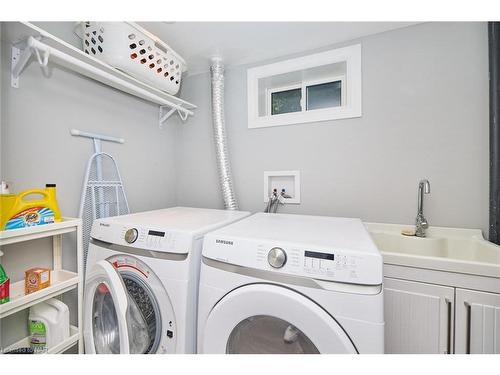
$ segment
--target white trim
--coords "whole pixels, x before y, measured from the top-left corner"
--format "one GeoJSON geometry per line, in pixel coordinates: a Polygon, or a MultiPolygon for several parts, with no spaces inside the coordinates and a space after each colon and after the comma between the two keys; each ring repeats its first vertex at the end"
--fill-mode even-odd
{"type": "Polygon", "coordinates": [[[252,68],[247,71],[248,124],[248,128],[256,128],[322,121],[358,117],[362,116],[361,95],[362,82],[361,77],[361,44],[350,46],[266,65],[252,68]],[[270,115],[270,109],[268,101],[268,92],[266,92],[266,116],[259,116],[259,98],[258,83],[260,79],[280,74],[313,68],[324,65],[333,64],[340,62],[346,62],[346,73],[342,82],[343,89],[342,106],[308,111],[295,112],[276,115],[270,115]]]}

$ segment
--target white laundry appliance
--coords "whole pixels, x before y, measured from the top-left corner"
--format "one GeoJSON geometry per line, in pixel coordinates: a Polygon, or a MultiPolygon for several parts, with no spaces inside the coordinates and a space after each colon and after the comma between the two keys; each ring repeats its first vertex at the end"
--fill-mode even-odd
{"type": "Polygon", "coordinates": [[[247,212],[177,207],[95,220],[92,229],[88,255],[84,301],[83,327],[86,353],[194,353],[196,349],[196,318],[199,272],[203,235],[207,232],[249,216],[247,212]]]}
{"type": "Polygon", "coordinates": [[[204,241],[201,271],[198,322],[198,353],[384,353],[383,291],[382,286],[382,257],[360,219],[260,213],[207,234],[204,241]]]}

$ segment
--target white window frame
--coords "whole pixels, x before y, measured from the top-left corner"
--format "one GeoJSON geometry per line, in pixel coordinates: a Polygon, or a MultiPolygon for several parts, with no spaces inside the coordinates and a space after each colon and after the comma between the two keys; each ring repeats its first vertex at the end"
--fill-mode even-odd
{"type": "Polygon", "coordinates": [[[247,74],[248,122],[248,128],[257,128],[342,119],[362,116],[361,97],[361,44],[350,46],[261,66],[248,69],[247,74]],[[292,85],[267,89],[265,95],[265,102],[266,115],[259,117],[259,98],[258,83],[260,79],[280,74],[313,68],[324,65],[332,64],[346,62],[346,75],[338,75],[318,80],[305,81],[292,85]],[[331,82],[341,80],[342,89],[341,96],[341,106],[311,110],[306,110],[306,87],[318,84],[331,82]],[[302,88],[302,111],[271,115],[271,93],[297,88],[302,88]]]}
{"type": "Polygon", "coordinates": [[[345,75],[339,75],[315,80],[304,81],[301,83],[271,88],[266,90],[266,112],[268,116],[280,116],[288,113],[272,115],[272,94],[292,90],[301,89],[301,99],[300,103],[301,107],[301,111],[289,112],[290,113],[295,113],[315,111],[319,110],[339,108],[345,106],[346,102],[346,98],[345,75]],[[341,105],[339,106],[310,110],[308,108],[307,91],[307,87],[336,82],[341,81],[341,105]]]}

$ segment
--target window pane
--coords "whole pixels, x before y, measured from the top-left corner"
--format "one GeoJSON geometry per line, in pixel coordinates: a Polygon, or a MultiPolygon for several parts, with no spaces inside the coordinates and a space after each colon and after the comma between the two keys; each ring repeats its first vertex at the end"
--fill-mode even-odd
{"type": "Polygon", "coordinates": [[[301,88],[296,89],[287,90],[285,91],[275,92],[271,94],[271,115],[275,115],[280,114],[294,112],[301,112],[301,103],[300,105],[301,97],[301,88]]]}
{"type": "Polygon", "coordinates": [[[341,106],[341,81],[336,81],[315,85],[307,86],[307,110],[311,110],[325,108],[336,107],[341,106]]]}

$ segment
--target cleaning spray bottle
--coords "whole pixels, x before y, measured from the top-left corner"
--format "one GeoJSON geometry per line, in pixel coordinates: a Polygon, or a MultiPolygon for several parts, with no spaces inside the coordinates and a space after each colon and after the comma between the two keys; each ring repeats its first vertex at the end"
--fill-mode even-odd
{"type": "Polygon", "coordinates": [[[31,226],[47,224],[60,221],[61,215],[56,197],[56,184],[47,184],[45,189],[33,189],[25,191],[19,194],[0,194],[0,230],[5,230],[22,228],[31,226]],[[35,199],[26,199],[35,196],[41,196],[41,198],[35,199]]]}
{"type": "MultiPolygon", "coordinates": [[[[0,265],[0,304],[3,304],[10,301],[10,280],[1,264],[0,265]]],[[[3,253],[0,249],[0,257],[2,257],[3,253]]]]}

